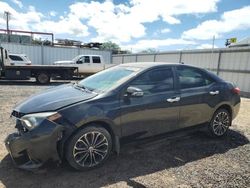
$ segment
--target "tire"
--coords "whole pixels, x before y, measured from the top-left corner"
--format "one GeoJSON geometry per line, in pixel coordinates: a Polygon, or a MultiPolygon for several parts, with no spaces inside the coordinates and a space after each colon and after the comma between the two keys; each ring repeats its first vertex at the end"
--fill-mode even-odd
{"type": "Polygon", "coordinates": [[[232,120],[231,115],[226,109],[220,109],[215,112],[211,121],[209,124],[209,132],[210,136],[215,137],[220,137],[224,136],[227,132],[229,128],[231,125],[232,120]]]}
{"type": "Polygon", "coordinates": [[[37,83],[42,84],[46,84],[50,82],[50,75],[49,74],[45,72],[40,72],[42,73],[38,73],[36,76],[36,79],[37,83]]]}
{"type": "Polygon", "coordinates": [[[80,130],[74,135],[71,138],[67,144],[66,147],[65,157],[68,162],[70,166],[77,170],[82,171],[84,171],[92,169],[101,166],[108,158],[109,157],[112,150],[112,139],[110,134],[105,128],[94,125],[93,125],[80,130]]]}

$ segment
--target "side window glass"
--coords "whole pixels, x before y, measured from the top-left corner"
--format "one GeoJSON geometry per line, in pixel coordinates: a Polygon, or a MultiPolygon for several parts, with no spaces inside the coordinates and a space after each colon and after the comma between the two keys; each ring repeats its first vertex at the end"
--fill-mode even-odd
{"type": "Polygon", "coordinates": [[[172,71],[172,69],[168,68],[163,68],[165,69],[161,69],[151,70],[141,75],[137,78],[131,82],[130,86],[133,86],[142,89],[145,95],[150,94],[158,93],[173,90],[174,88],[174,79],[172,71]]]}
{"type": "Polygon", "coordinates": [[[88,56],[84,56],[84,63],[90,63],[90,57],[88,56]]]}
{"type": "Polygon", "coordinates": [[[93,63],[101,63],[100,57],[98,56],[94,56],[92,57],[93,59],[93,63]]]}
{"type": "Polygon", "coordinates": [[[14,61],[23,61],[23,59],[21,57],[13,55],[9,55],[9,58],[14,61]]]}
{"type": "Polygon", "coordinates": [[[206,73],[194,68],[186,67],[177,67],[177,72],[179,79],[181,89],[192,88],[205,86],[211,84],[213,81],[211,77],[207,74],[206,73]]]}
{"type": "Polygon", "coordinates": [[[90,63],[90,57],[88,56],[83,56],[80,58],[79,59],[77,62],[77,64],[90,63]]]}

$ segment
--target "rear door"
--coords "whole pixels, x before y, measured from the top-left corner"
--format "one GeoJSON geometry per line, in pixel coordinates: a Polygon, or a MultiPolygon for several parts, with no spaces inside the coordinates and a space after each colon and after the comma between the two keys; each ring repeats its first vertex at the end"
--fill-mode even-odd
{"type": "Polygon", "coordinates": [[[121,103],[121,120],[122,132],[123,136],[132,136],[133,138],[150,136],[178,129],[179,111],[179,94],[176,90],[175,83],[175,77],[172,68],[158,68],[156,69],[150,70],[137,77],[137,78],[129,83],[125,89],[130,86],[138,88],[143,91],[144,95],[140,97],[130,97],[122,96],[121,103]]]}
{"type": "Polygon", "coordinates": [[[213,108],[210,104],[217,98],[217,90],[213,91],[216,84],[212,78],[204,71],[200,69],[182,65],[176,66],[176,71],[179,85],[180,93],[180,126],[184,128],[184,127],[188,127],[200,124],[209,121],[211,117],[213,112],[213,108]],[[210,92],[216,92],[214,94],[210,92]]]}
{"type": "Polygon", "coordinates": [[[92,56],[92,60],[91,69],[92,73],[95,73],[100,71],[104,69],[104,65],[100,56],[92,56]]]}

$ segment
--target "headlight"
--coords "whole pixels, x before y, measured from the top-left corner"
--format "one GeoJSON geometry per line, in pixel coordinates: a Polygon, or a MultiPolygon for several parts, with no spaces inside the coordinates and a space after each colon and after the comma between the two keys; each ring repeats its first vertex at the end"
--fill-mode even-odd
{"type": "Polygon", "coordinates": [[[59,113],[55,112],[43,112],[45,113],[41,113],[29,114],[24,116],[20,119],[23,126],[29,130],[33,129],[34,128],[40,124],[43,120],[47,119],[51,121],[53,121],[61,117],[61,115],[59,113]]]}

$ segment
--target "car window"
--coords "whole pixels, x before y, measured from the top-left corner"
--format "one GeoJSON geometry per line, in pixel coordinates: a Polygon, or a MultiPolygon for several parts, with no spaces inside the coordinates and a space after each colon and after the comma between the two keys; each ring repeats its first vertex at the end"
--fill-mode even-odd
{"type": "Polygon", "coordinates": [[[77,62],[77,64],[88,63],[90,63],[90,57],[88,56],[83,56],[80,58],[79,59],[77,62]]]}
{"type": "Polygon", "coordinates": [[[86,63],[90,63],[90,57],[88,56],[84,56],[84,58],[83,62],[86,63]]]}
{"type": "Polygon", "coordinates": [[[21,57],[13,55],[9,55],[9,58],[14,61],[23,61],[23,59],[21,57]]]}
{"type": "Polygon", "coordinates": [[[93,58],[92,61],[93,59],[93,63],[101,63],[100,57],[96,56],[91,57],[93,58]]]}
{"type": "Polygon", "coordinates": [[[163,68],[165,69],[157,69],[148,71],[145,73],[144,73],[137,78],[131,82],[130,86],[133,86],[142,89],[145,95],[168,91],[173,90],[174,86],[174,79],[172,69],[168,68],[163,68]]]}
{"type": "Polygon", "coordinates": [[[177,74],[179,78],[179,81],[181,89],[192,88],[205,86],[210,84],[214,81],[213,80],[209,75],[202,71],[201,70],[189,67],[177,67],[177,74]]]}

